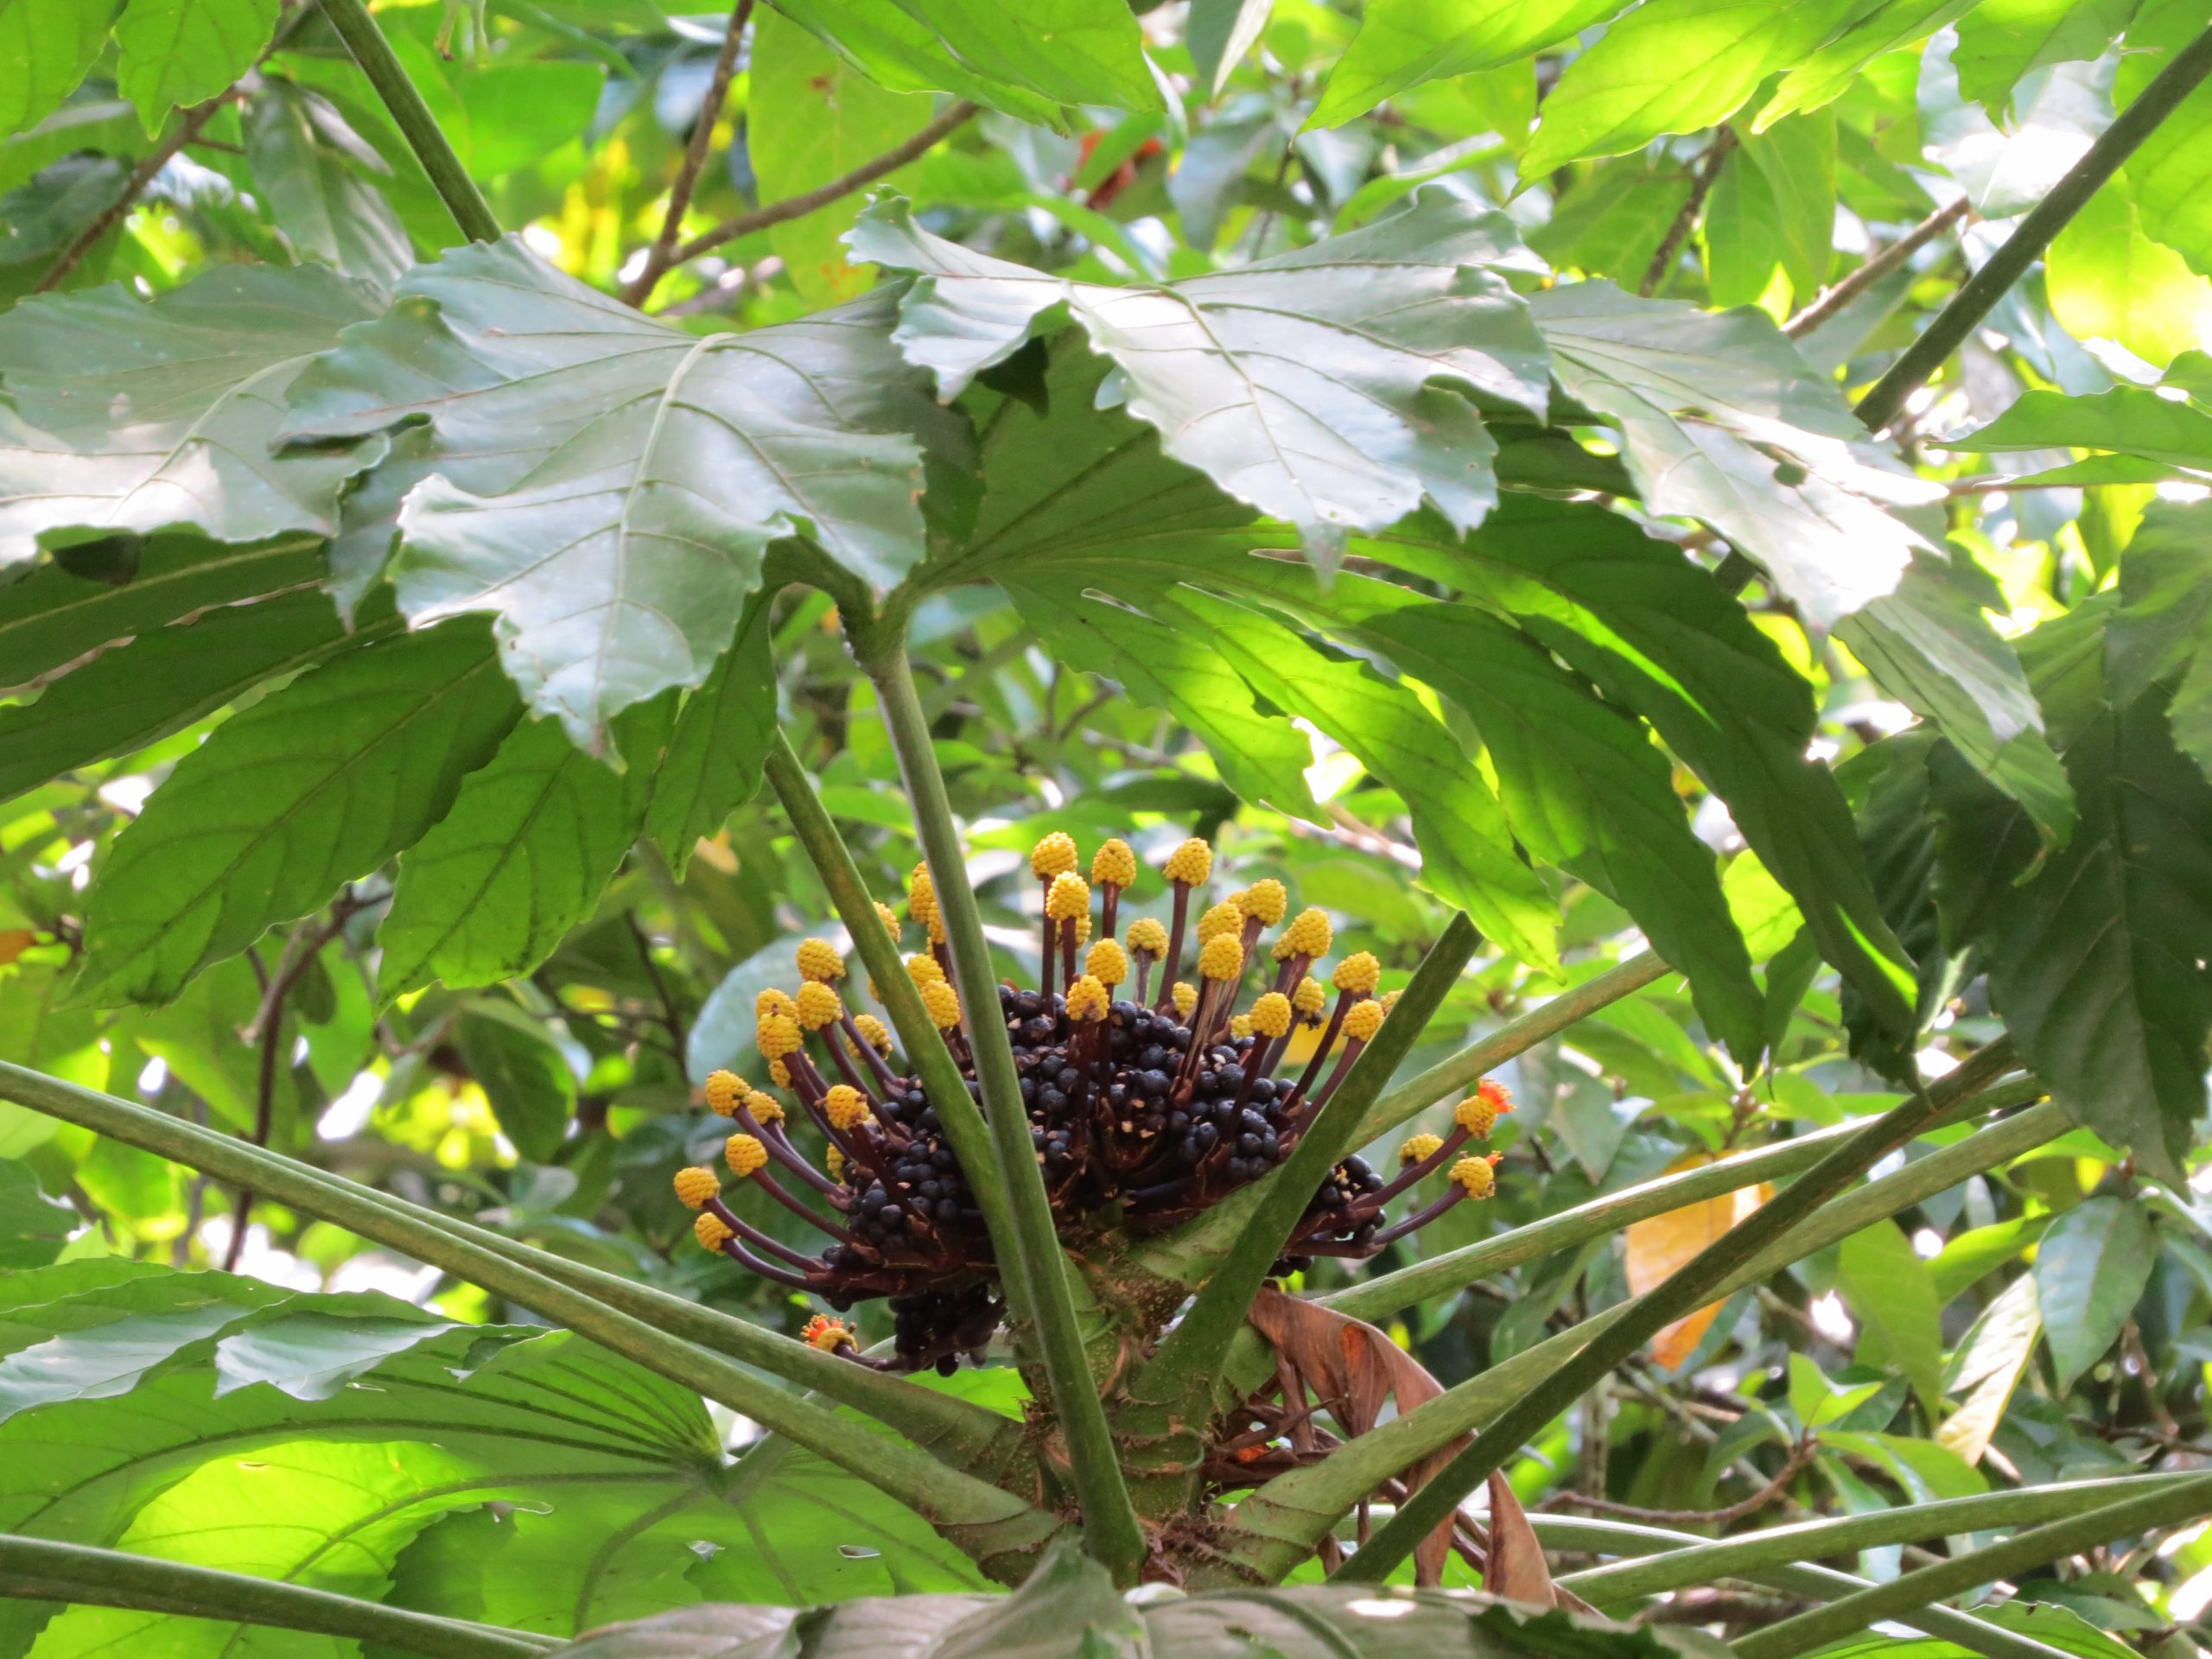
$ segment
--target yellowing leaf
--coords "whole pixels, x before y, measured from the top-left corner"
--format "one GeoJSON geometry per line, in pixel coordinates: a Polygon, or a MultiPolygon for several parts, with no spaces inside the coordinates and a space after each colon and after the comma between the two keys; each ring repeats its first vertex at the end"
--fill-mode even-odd
{"type": "MultiPolygon", "coordinates": [[[[1632,1293],[1640,1296],[1656,1287],[1722,1235],[1757,1210],[1771,1194],[1771,1185],[1762,1184],[1692,1204],[1627,1227],[1627,1275],[1632,1293]]],[[[1663,1328],[1652,1340],[1651,1351],[1659,1365],[1669,1370],[1679,1367],[1695,1351],[1722,1305],[1714,1302],[1663,1328]]],[[[1673,1162],[1665,1173],[1670,1174],[1707,1166],[1717,1160],[1709,1154],[1690,1154],[1673,1162]]]]}
{"type": "Polygon", "coordinates": [[[17,961],[36,941],[37,934],[34,929],[18,927],[0,930],[0,968],[17,961]]]}

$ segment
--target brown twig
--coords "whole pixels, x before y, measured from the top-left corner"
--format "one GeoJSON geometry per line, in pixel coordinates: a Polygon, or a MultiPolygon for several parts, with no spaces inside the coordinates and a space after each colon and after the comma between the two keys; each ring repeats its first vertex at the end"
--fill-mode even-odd
{"type": "Polygon", "coordinates": [[[1964,195],[1937,210],[1824,292],[1783,325],[1783,333],[1792,338],[1800,338],[1837,314],[1874,283],[1902,265],[1915,251],[1953,226],[1961,224],[1972,217],[1969,200],[1964,195]]]}
{"type": "Polygon", "coordinates": [[[726,242],[801,217],[863,188],[919,156],[977,114],[977,105],[963,100],[956,102],[908,140],[817,188],[741,214],[696,236],[676,249],[667,263],[671,266],[683,264],[726,242]]]}
{"type": "Polygon", "coordinates": [[[625,302],[641,308],[671,265],[680,262],[676,254],[677,241],[710,149],[712,134],[724,106],[754,0],[736,0],[705,97],[692,130],[682,162],[671,186],[661,228],[637,277],[623,289],[620,296],[625,302]]]}
{"type": "Polygon", "coordinates": [[[162,169],[197,135],[232,94],[228,91],[187,111],[171,134],[155,146],[131,171],[117,199],[84,226],[35,285],[35,293],[50,292],[64,282],[91,250],[127,214],[138,195],[162,169]]]}
{"type": "Polygon", "coordinates": [[[1791,1482],[1811,1463],[1816,1452],[1814,1444],[1808,1440],[1793,1446],[1781,1470],[1764,1487],[1737,1503],[1718,1510],[1665,1510],[1643,1508],[1573,1491],[1560,1492],[1540,1506],[1547,1510],[1571,1507],[1644,1524],[1676,1527],[1705,1524],[1721,1529],[1745,1519],[1783,1497],[1791,1482]]]}
{"type": "Polygon", "coordinates": [[[1690,193],[1656,251],[1637,288],[1638,296],[1649,297],[1655,292],[1672,266],[1697,219],[1703,204],[1717,181],[1720,168],[1739,142],[1734,128],[1723,125],[1718,130],[1694,175],[1690,193]]]}

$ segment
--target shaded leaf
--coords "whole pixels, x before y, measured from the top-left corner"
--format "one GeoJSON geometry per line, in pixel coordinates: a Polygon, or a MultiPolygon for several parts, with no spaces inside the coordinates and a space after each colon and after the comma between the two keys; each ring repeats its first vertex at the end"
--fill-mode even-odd
{"type": "Polygon", "coordinates": [[[1850,1308],[1862,1329],[1856,1362],[1869,1368],[1896,1367],[1910,1381],[1932,1417],[1941,1399],[1944,1353],[1939,1302],[1927,1268],[1897,1224],[1884,1219],[1845,1238],[1839,1255],[1839,1282],[1850,1308]]]}
{"type": "Polygon", "coordinates": [[[199,104],[225,91],[252,66],[274,35],[282,0],[129,0],[114,27],[119,52],[118,89],[137,106],[149,132],[156,132],[172,107],[199,104]]]}
{"type": "Polygon", "coordinates": [[[2035,1276],[2024,1274],[1997,1296],[1960,1344],[1945,1377],[1946,1391],[1966,1394],[1959,1408],[1938,1427],[1936,1440],[1971,1465],[1980,1465],[2001,1423],[2018,1379],[2024,1374],[2043,1329],[2035,1276]]]}
{"type": "Polygon", "coordinates": [[[264,194],[283,236],[297,254],[358,276],[390,283],[413,263],[412,242],[382,192],[357,172],[359,153],[373,156],[320,94],[272,79],[248,106],[247,150],[256,188],[264,194]],[[358,146],[354,168],[327,136],[334,127],[358,146]]]}
{"type": "Polygon", "coordinates": [[[472,1014],[460,1020],[454,1038],[470,1074],[486,1096],[504,1135],[526,1159],[543,1163],[553,1159],[564,1136],[575,1103],[576,1082],[564,1058],[543,1033],[489,1012],[472,1014]]]}
{"type": "Polygon", "coordinates": [[[777,722],[775,667],[770,648],[772,609],[763,597],[749,606],[737,637],[698,690],[688,697],[673,727],[665,753],[653,775],[645,826],[681,880],[699,838],[713,836],[730,813],[755,794],[777,722]]]}
{"type": "Polygon", "coordinates": [[[106,854],[88,906],[86,953],[75,994],[86,1002],[165,1001],[205,966],[242,950],[270,926],[297,918],[327,901],[343,881],[368,874],[446,815],[466,774],[485,763],[518,715],[516,703],[479,628],[462,624],[365,646],[307,674],[226,723],[181,763],[106,854]]]}
{"type": "Polygon", "coordinates": [[[2032,1276],[2059,1389],[2063,1393],[2114,1344],[2144,1289],[2158,1252],[2157,1241],[2143,1207],[2128,1198],[2110,1194],[2092,1198],[2060,1216],[2041,1237],[2032,1276]]]}
{"type": "Polygon", "coordinates": [[[1217,94],[1230,73],[1260,36],[1272,9],[1273,0],[1194,0],[1186,28],[1186,40],[1202,85],[1217,94]]]}

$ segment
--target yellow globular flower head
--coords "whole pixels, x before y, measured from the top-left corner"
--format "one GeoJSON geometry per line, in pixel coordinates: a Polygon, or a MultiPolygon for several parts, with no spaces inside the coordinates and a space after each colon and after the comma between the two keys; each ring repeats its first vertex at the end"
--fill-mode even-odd
{"type": "Polygon", "coordinates": [[[827,1352],[857,1347],[857,1342],[852,1327],[844,1321],[817,1314],[803,1328],[800,1339],[810,1346],[827,1352]]]}
{"type": "Polygon", "coordinates": [[[723,1117],[731,1117],[744,1102],[748,1090],[743,1080],[728,1070],[718,1069],[709,1073],[703,1084],[704,1099],[710,1110],[723,1117]]]}
{"type": "Polygon", "coordinates": [[[1134,883],[1137,872],[1137,862],[1134,853],[1126,842],[1116,837],[1103,842],[1095,855],[1090,866],[1090,879],[1095,885],[1126,888],[1134,883]]]}
{"type": "Polygon", "coordinates": [[[758,1023],[757,1041],[760,1051],[772,1061],[779,1062],[801,1047],[803,1042],[799,1021],[793,1014],[779,1013],[762,1018],[758,1023]]]}
{"type": "Polygon", "coordinates": [[[1360,950],[1344,959],[1334,970],[1332,982],[1337,989],[1361,995],[1371,995],[1379,982],[1381,972],[1380,962],[1370,953],[1360,950]]]}
{"type": "Polygon", "coordinates": [[[1054,876],[1046,899],[1046,913],[1056,922],[1067,923],[1089,913],[1089,887],[1083,878],[1069,871],[1054,876]]]}
{"type": "Polygon", "coordinates": [[[1491,1133],[1499,1116],[1512,1110],[1510,1097],[1503,1087],[1485,1078],[1476,1094],[1465,1098],[1454,1109],[1454,1122],[1477,1139],[1487,1138],[1491,1133]]]}
{"type": "Polygon", "coordinates": [[[678,1171],[673,1180],[674,1192],[680,1203],[696,1211],[721,1194],[721,1185],[720,1179],[711,1169],[702,1166],[690,1166],[678,1171]]]}
{"type": "Polygon", "coordinates": [[[951,1029],[960,1024],[961,1010],[958,997],[950,986],[941,980],[920,987],[924,1006],[933,1023],[942,1029],[951,1029]]]}
{"type": "Polygon", "coordinates": [[[1272,1039],[1287,1036],[1294,1019],[1293,1007],[1288,998],[1279,992],[1268,991],[1257,999],[1250,1011],[1252,1030],[1257,1035],[1272,1039]]]}
{"type": "Polygon", "coordinates": [[[1165,925],[1154,918],[1140,918],[1131,923],[1125,935],[1128,951],[1134,956],[1156,961],[1165,955],[1168,943],[1165,925]]]}
{"type": "Polygon", "coordinates": [[[1240,933],[1243,914],[1234,901],[1225,900],[1211,907],[1202,914],[1197,925],[1197,937],[1202,947],[1217,937],[1240,933]]]}
{"type": "Polygon", "coordinates": [[[1455,1160],[1449,1172],[1449,1179],[1464,1189],[1469,1198],[1482,1199],[1491,1197],[1496,1190],[1494,1164],[1500,1154],[1491,1154],[1487,1156],[1469,1156],[1455,1160]]]}
{"type": "Polygon", "coordinates": [[[874,911],[886,931],[895,942],[902,931],[894,912],[890,906],[880,901],[875,901],[874,905],[874,911]]]}
{"type": "Polygon", "coordinates": [[[1109,1010],[1110,996],[1105,986],[1096,977],[1086,974],[1077,978],[1068,989],[1065,999],[1065,1013],[1071,1023],[1093,1023],[1104,1020],[1109,1010]]]}
{"type": "Polygon", "coordinates": [[[1399,999],[1403,994],[1403,988],[1400,988],[1382,993],[1379,999],[1386,1014],[1394,1010],[1399,999]]]}
{"type": "Polygon", "coordinates": [[[1226,982],[1236,980],[1243,971],[1244,954],[1240,942],[1235,936],[1218,935],[1207,942],[1200,954],[1199,966],[1201,976],[1210,981],[1226,982]]]}
{"type": "Polygon", "coordinates": [[[836,1146],[831,1145],[825,1148],[824,1163],[832,1179],[842,1179],[846,1162],[843,1154],[836,1146]]]}
{"type": "Polygon", "coordinates": [[[1201,886],[1206,882],[1211,872],[1213,855],[1210,843],[1201,837],[1192,837],[1180,843],[1163,863],[1163,874],[1171,881],[1191,887],[1201,886]]]}
{"type": "Polygon", "coordinates": [[[764,1143],[758,1138],[747,1134],[737,1134],[729,1137],[725,1144],[725,1159],[733,1173],[744,1179],[766,1165],[769,1154],[764,1143]]]}
{"type": "Polygon", "coordinates": [[[1078,947],[1087,944],[1090,938],[1093,929],[1091,918],[1087,912],[1075,918],[1072,925],[1074,939],[1078,947]]]}
{"type": "Polygon", "coordinates": [[[907,957],[906,964],[910,976],[918,987],[945,982],[945,975],[942,966],[933,955],[918,953],[907,957]]]}
{"type": "Polygon", "coordinates": [[[860,1090],[849,1084],[840,1084],[828,1090],[823,1102],[823,1115],[830,1124],[841,1133],[851,1130],[864,1120],[872,1118],[873,1115],[860,1090]]]}
{"type": "Polygon", "coordinates": [[[1117,986],[1128,979],[1129,969],[1128,957],[1119,944],[1109,938],[1101,940],[1089,949],[1085,960],[1085,974],[1108,988],[1117,986]]]}
{"type": "Polygon", "coordinates": [[[1178,981],[1172,988],[1171,995],[1173,1004],[1179,1016],[1186,1019],[1194,1012],[1198,1000],[1198,993],[1195,988],[1185,982],[1178,981]]]}
{"type": "Polygon", "coordinates": [[[1326,1004],[1326,992],[1319,982],[1310,976],[1302,978],[1292,994],[1292,1002],[1294,1010],[1300,1019],[1310,1023],[1318,1021],[1326,1004]]]}
{"type": "Polygon", "coordinates": [[[1043,837],[1033,848],[1030,861],[1033,874],[1041,880],[1050,881],[1075,870],[1078,861],[1078,849],[1071,836],[1065,832],[1054,831],[1043,837]]]}
{"type": "Polygon", "coordinates": [[[1271,927],[1281,923],[1287,908],[1287,893],[1282,882],[1270,878],[1263,878],[1236,895],[1235,901],[1245,915],[1255,917],[1265,925],[1271,927]]]}
{"type": "Polygon", "coordinates": [[[797,1005],[792,997],[779,988],[769,988],[761,991],[756,998],[756,1019],[763,1020],[778,1014],[797,1016],[797,1005]]]}
{"type": "Polygon", "coordinates": [[[710,1212],[702,1211],[696,1217],[694,1231],[698,1243],[707,1249],[720,1252],[734,1236],[733,1229],[719,1217],[710,1212]]]}
{"type": "Polygon", "coordinates": [[[893,1035],[882,1020],[871,1014],[861,1014],[855,1016],[855,1026],[867,1043],[880,1053],[889,1054],[893,1046],[893,1035]]]}
{"type": "Polygon", "coordinates": [[[1346,1013],[1342,1029],[1348,1038],[1363,1042],[1371,1040],[1383,1023],[1385,1012],[1380,1001],[1370,998],[1355,1003],[1346,1013]]]}
{"type": "Polygon", "coordinates": [[[810,938],[800,943],[796,953],[797,966],[803,980],[810,982],[826,982],[842,977],[846,971],[844,960],[838,951],[826,940],[810,938]]]}
{"type": "MultiPolygon", "coordinates": [[[[769,1063],[769,1070],[772,1080],[779,1087],[788,1089],[793,1086],[789,1067],[781,1057],[771,1057],[769,1063]]],[[[779,1106],[779,1120],[781,1116],[781,1109],[779,1106]]]]}
{"type": "Polygon", "coordinates": [[[816,981],[808,981],[801,985],[797,997],[798,1023],[806,1031],[818,1031],[836,1022],[843,1012],[843,1006],[838,994],[828,984],[816,981]]]}
{"type": "Polygon", "coordinates": [[[930,930],[931,938],[935,938],[941,923],[933,880],[925,863],[917,865],[911,876],[908,890],[908,912],[912,920],[930,930]]]}
{"type": "MultiPolygon", "coordinates": [[[[746,1109],[759,1124],[765,1125],[779,1124],[785,1121],[785,1112],[782,1103],[764,1091],[755,1090],[750,1093],[745,1103],[746,1109]]],[[[780,1067],[783,1062],[776,1061],[772,1065],[780,1067]]]]}
{"type": "Polygon", "coordinates": [[[1229,1021],[1230,1033],[1232,1038],[1240,1039],[1253,1035],[1253,1023],[1250,1014],[1236,1014],[1229,1021]]]}
{"type": "Polygon", "coordinates": [[[1332,929],[1325,912],[1317,907],[1307,907],[1293,918],[1273,948],[1274,959],[1283,961],[1294,957],[1317,958],[1327,953],[1332,940],[1332,929]]]}
{"type": "Polygon", "coordinates": [[[1436,1154],[1443,1145],[1442,1138],[1433,1134],[1424,1133],[1413,1135],[1402,1144],[1398,1154],[1402,1164],[1409,1166],[1420,1163],[1436,1154]]]}

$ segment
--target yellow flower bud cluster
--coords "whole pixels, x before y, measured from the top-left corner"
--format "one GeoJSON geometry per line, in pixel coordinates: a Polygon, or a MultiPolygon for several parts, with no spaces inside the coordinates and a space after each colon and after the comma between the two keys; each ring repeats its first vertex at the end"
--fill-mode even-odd
{"type": "Polygon", "coordinates": [[[1074,872],[1078,861],[1078,850],[1071,836],[1065,832],[1053,831],[1037,842],[1032,852],[1030,861],[1033,874],[1041,880],[1052,881],[1060,875],[1074,872]]]}
{"type": "Polygon", "coordinates": [[[1099,979],[1087,974],[1077,978],[1069,988],[1065,997],[1065,1014],[1070,1021],[1078,1023],[1094,1023],[1107,1019],[1110,1005],[1109,993],[1099,979]]]}
{"type": "Polygon", "coordinates": [[[1134,884],[1138,871],[1135,854],[1125,841],[1112,837],[1103,843],[1093,858],[1090,868],[1090,879],[1096,886],[1126,888],[1134,884]]]}
{"type": "Polygon", "coordinates": [[[1211,876],[1213,857],[1211,845],[1204,838],[1193,837],[1185,841],[1171,854],[1163,865],[1163,874],[1168,880],[1191,887],[1203,886],[1211,876]]]}

